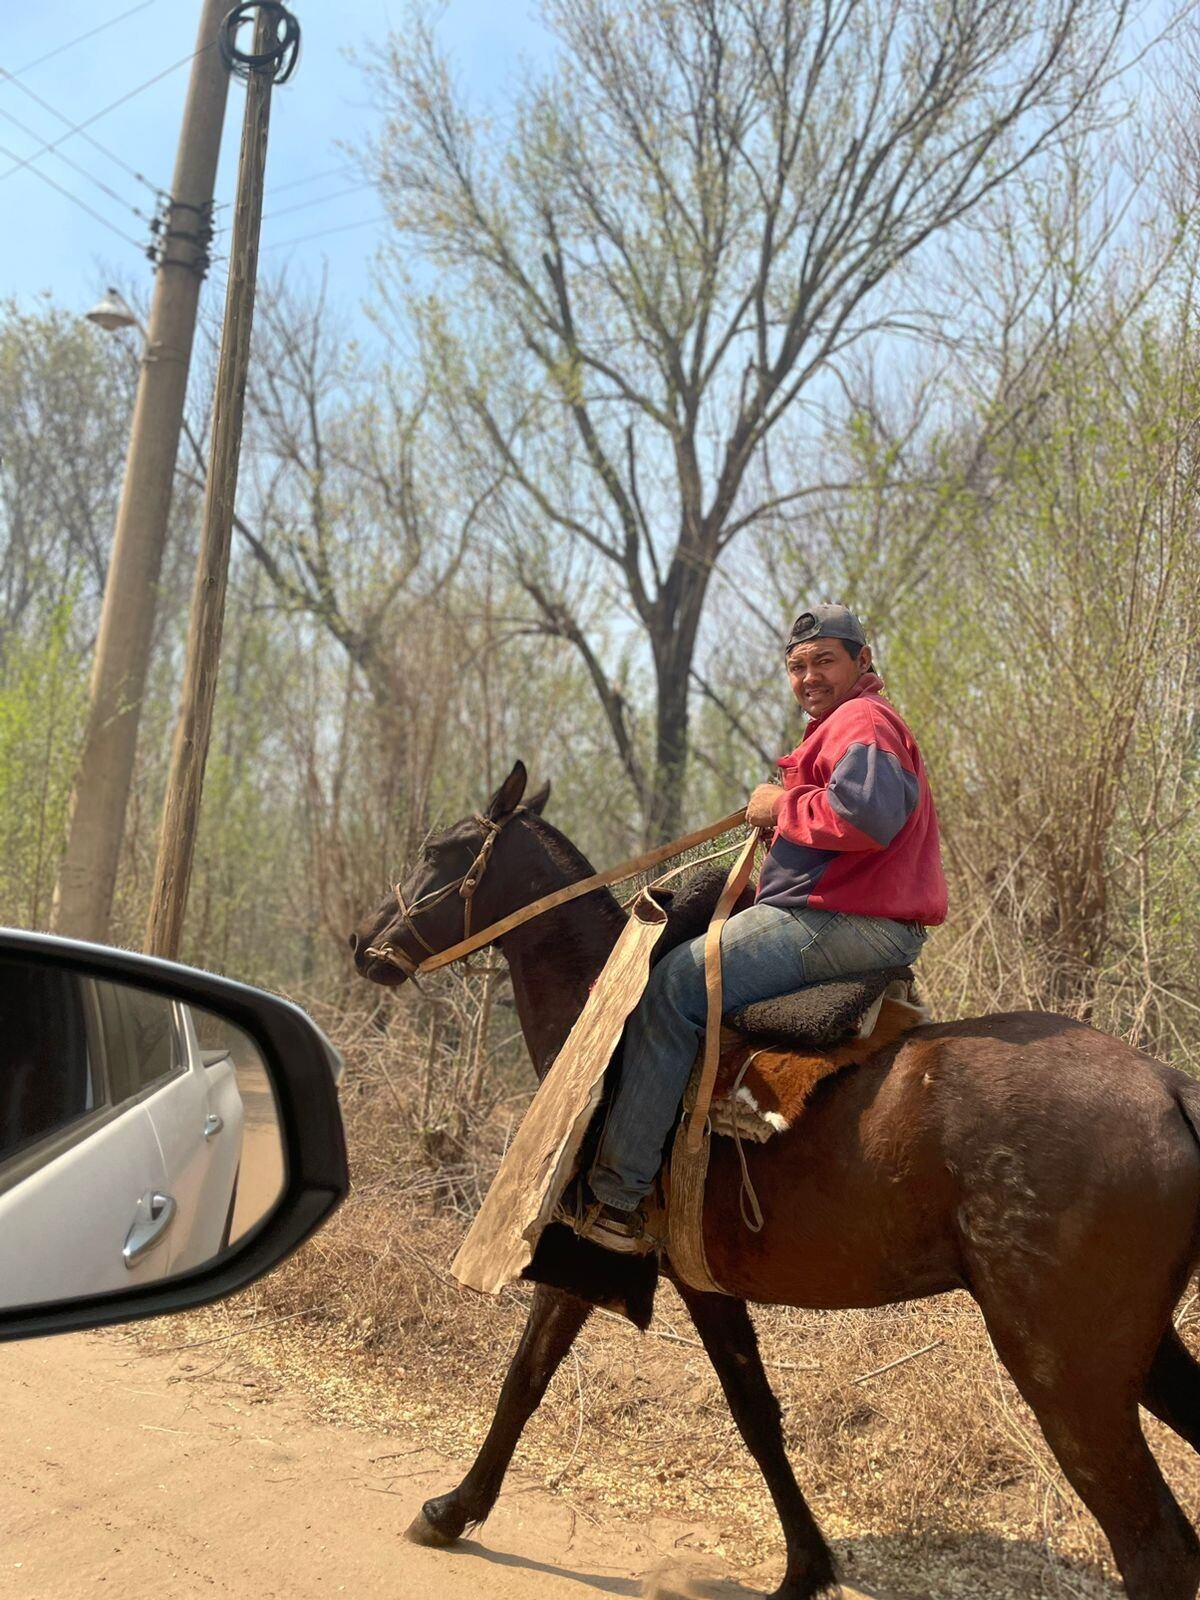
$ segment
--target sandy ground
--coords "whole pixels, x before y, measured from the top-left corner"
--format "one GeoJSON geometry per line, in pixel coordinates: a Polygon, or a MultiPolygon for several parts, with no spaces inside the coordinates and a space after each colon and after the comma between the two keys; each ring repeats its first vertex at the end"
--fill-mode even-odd
{"type": "Polygon", "coordinates": [[[657,1518],[637,1527],[606,1524],[513,1474],[486,1529],[451,1552],[419,1549],[399,1537],[416,1504],[455,1481],[462,1467],[421,1450],[399,1449],[396,1437],[314,1421],[299,1396],[281,1388],[266,1392],[261,1376],[208,1344],[152,1352],[120,1332],[106,1332],[7,1344],[0,1351],[3,1376],[0,1415],[0,1596],[52,1600],[119,1592],[123,1600],[229,1596],[297,1600],[335,1595],[400,1600],[580,1600],[586,1595],[651,1596],[656,1600],[743,1600],[760,1593],[688,1553],[697,1528],[657,1518]]]}

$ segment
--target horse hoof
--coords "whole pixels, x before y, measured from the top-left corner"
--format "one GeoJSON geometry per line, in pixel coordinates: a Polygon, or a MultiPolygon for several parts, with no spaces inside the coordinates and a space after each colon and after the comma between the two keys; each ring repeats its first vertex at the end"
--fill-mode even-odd
{"type": "Polygon", "coordinates": [[[454,1544],[464,1531],[468,1518],[453,1502],[449,1495],[438,1499],[427,1501],[405,1533],[405,1537],[409,1542],[426,1547],[443,1548],[454,1544]]]}
{"type": "Polygon", "coordinates": [[[813,1589],[812,1580],[802,1579],[798,1582],[785,1580],[783,1584],[769,1596],[766,1600],[869,1600],[868,1596],[856,1588],[846,1584],[839,1585],[837,1579],[833,1578],[813,1589]]]}
{"type": "Polygon", "coordinates": [[[456,1542],[456,1536],[442,1533],[429,1520],[421,1510],[403,1535],[407,1541],[417,1545],[434,1548],[445,1548],[456,1542]]]}

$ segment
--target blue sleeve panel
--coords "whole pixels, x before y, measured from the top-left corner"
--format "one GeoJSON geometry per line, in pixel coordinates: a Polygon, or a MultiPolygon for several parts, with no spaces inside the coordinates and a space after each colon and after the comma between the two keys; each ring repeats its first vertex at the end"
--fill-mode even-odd
{"type": "Polygon", "coordinates": [[[841,818],[883,847],[891,843],[917,806],[920,786],[916,774],[905,769],[895,755],[872,744],[858,742],[847,747],[828,782],[826,790],[830,806],[841,818]]]}
{"type": "Polygon", "coordinates": [[[809,898],[827,869],[837,858],[836,852],[798,845],[777,833],[761,867],[756,899],[759,903],[780,905],[786,909],[801,909],[807,906],[809,898]]]}

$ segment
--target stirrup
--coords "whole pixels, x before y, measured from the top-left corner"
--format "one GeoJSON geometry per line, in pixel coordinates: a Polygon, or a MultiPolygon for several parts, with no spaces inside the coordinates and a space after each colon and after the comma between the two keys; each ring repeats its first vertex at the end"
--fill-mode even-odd
{"type": "Polygon", "coordinates": [[[644,1217],[641,1206],[628,1213],[594,1200],[585,1205],[582,1211],[563,1214],[557,1218],[571,1226],[579,1237],[616,1253],[638,1256],[649,1254],[656,1248],[655,1241],[646,1233],[644,1217]]]}

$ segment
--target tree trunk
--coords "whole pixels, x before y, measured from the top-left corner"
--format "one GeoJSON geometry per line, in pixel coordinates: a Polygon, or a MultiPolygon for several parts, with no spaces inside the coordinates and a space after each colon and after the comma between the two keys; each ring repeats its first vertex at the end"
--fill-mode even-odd
{"type": "Polygon", "coordinates": [[[682,832],[683,797],[688,749],[687,667],[681,672],[674,669],[659,672],[656,715],[655,760],[653,784],[645,827],[646,843],[650,845],[664,842],[682,832]]]}
{"type": "Polygon", "coordinates": [[[655,762],[645,826],[647,844],[662,843],[682,832],[689,738],[689,680],[711,566],[706,562],[693,565],[677,562],[664,587],[661,632],[657,627],[652,641],[656,682],[655,762]]]}

